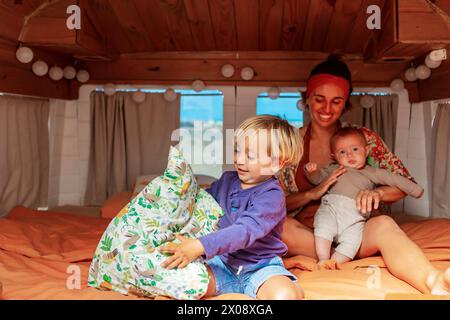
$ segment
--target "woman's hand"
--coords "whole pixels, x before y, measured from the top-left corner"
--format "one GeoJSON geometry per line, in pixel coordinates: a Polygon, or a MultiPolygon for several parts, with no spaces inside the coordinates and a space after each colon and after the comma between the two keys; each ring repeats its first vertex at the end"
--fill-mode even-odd
{"type": "Polygon", "coordinates": [[[176,238],[182,242],[179,244],[170,243],[159,248],[160,253],[169,253],[173,255],[163,262],[161,266],[169,270],[175,268],[182,268],[186,267],[189,263],[193,261],[204,253],[204,249],[202,243],[197,239],[190,239],[180,235],[176,235],[176,238]]]}
{"type": "Polygon", "coordinates": [[[362,190],[357,194],[356,199],[356,206],[363,216],[370,214],[372,211],[378,209],[380,201],[381,201],[383,196],[382,194],[382,190],[380,189],[375,189],[373,190],[362,190]]]}
{"type": "Polygon", "coordinates": [[[316,200],[320,199],[337,180],[339,176],[346,172],[345,166],[341,166],[334,171],[323,181],[316,187],[308,191],[309,198],[312,200],[316,200]]]}

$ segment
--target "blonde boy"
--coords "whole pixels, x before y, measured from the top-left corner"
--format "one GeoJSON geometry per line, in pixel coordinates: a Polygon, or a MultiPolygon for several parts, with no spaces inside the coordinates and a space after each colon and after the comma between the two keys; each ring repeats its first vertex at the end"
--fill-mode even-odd
{"type": "Polygon", "coordinates": [[[162,265],[168,268],[183,267],[200,256],[205,256],[210,278],[207,296],[229,293],[242,293],[254,298],[263,299],[299,299],[303,297],[302,289],[296,284],[296,277],[285,269],[281,257],[287,252],[287,247],[281,240],[281,231],[286,215],[285,196],[276,176],[279,170],[289,165],[296,165],[302,156],[302,149],[297,130],[288,124],[285,120],[272,116],[257,116],[244,120],[235,135],[234,166],[236,170],[223,173],[220,179],[207,190],[226,212],[219,222],[219,231],[197,239],[180,238],[181,244],[175,247],[162,247],[160,251],[174,254],[162,265]]]}

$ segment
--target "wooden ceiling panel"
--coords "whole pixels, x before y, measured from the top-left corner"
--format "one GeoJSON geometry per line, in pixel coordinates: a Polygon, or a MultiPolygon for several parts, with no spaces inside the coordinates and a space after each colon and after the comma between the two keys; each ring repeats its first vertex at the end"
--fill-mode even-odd
{"type": "Polygon", "coordinates": [[[398,0],[398,22],[399,26],[398,35],[400,42],[408,42],[412,41],[417,42],[422,41],[428,43],[436,43],[449,42],[450,26],[450,17],[442,10],[437,11],[431,3],[425,2],[422,0],[398,0]]]}
{"type": "Polygon", "coordinates": [[[355,0],[351,1],[341,0],[337,0],[334,6],[334,10],[328,31],[327,37],[324,44],[324,51],[333,52],[338,51],[342,52],[348,39],[361,45],[364,43],[364,39],[352,35],[351,32],[355,21],[359,15],[364,15],[366,9],[362,7],[364,0],[355,0]]]}
{"type": "Polygon", "coordinates": [[[307,23],[305,31],[305,35],[303,41],[302,50],[309,51],[322,51],[324,46],[325,41],[328,33],[329,27],[334,8],[334,1],[322,0],[318,1],[311,1],[308,12],[307,23]]]}
{"type": "Polygon", "coordinates": [[[146,29],[148,37],[151,39],[154,46],[157,51],[176,51],[175,44],[171,36],[168,24],[168,21],[162,9],[159,5],[159,0],[134,0],[134,4],[137,9],[140,18],[146,29]]]}
{"type": "Polygon", "coordinates": [[[3,8],[0,8],[0,19],[2,26],[0,29],[0,37],[11,40],[15,41],[19,39],[21,30],[24,22],[23,16],[15,13],[13,9],[7,7],[3,8]]]}
{"type": "Polygon", "coordinates": [[[234,0],[234,5],[236,24],[237,42],[237,46],[238,50],[249,51],[254,51],[259,50],[259,21],[260,17],[259,12],[259,0],[248,0],[244,1],[240,0],[234,0]]]}
{"type": "Polygon", "coordinates": [[[99,31],[104,35],[105,47],[110,51],[116,54],[123,52],[132,52],[132,46],[124,30],[121,28],[116,16],[107,2],[103,0],[79,0],[79,3],[83,10],[95,25],[98,31],[99,31]]]}
{"type": "Polygon", "coordinates": [[[280,49],[281,43],[281,38],[283,22],[284,0],[259,0],[259,17],[260,15],[259,24],[259,40],[260,38],[259,49],[262,50],[276,50],[280,49]]]}
{"type": "Polygon", "coordinates": [[[208,3],[215,36],[216,44],[216,50],[237,50],[236,22],[235,15],[234,4],[234,0],[209,0],[208,3]]]}
{"type": "Polygon", "coordinates": [[[209,13],[208,0],[184,0],[184,4],[187,16],[190,26],[192,32],[195,49],[197,51],[210,51],[215,50],[216,47],[211,19],[211,17],[209,13]]]}
{"type": "Polygon", "coordinates": [[[438,6],[438,7],[449,15],[450,15],[450,1],[448,0],[431,0],[434,4],[438,6]]]}
{"type": "Polygon", "coordinates": [[[139,16],[136,8],[132,0],[108,0],[109,5],[116,16],[116,20],[119,24],[123,31],[124,31],[132,46],[133,52],[143,52],[150,51],[154,50],[151,40],[148,38],[146,29],[139,16]]]}
{"type": "Polygon", "coordinates": [[[177,51],[194,51],[194,42],[186,12],[183,0],[161,0],[157,1],[153,1],[153,7],[159,7],[162,12],[163,16],[165,16],[167,20],[167,25],[170,31],[171,38],[177,51]]]}
{"type": "MultiPolygon", "coordinates": [[[[362,53],[367,42],[371,35],[380,32],[377,30],[369,30],[367,27],[367,18],[370,16],[366,13],[368,6],[372,5],[376,5],[380,7],[381,11],[381,19],[386,21],[387,13],[384,6],[386,0],[364,0],[362,3],[358,14],[353,22],[352,28],[347,31],[347,39],[346,43],[342,47],[346,53],[362,53]]],[[[390,5],[393,5],[392,0],[388,0],[390,3],[390,5]]],[[[385,25],[382,25],[382,30],[384,30],[385,25]]]]}
{"type": "Polygon", "coordinates": [[[17,13],[18,13],[23,16],[28,16],[40,6],[46,3],[55,2],[55,0],[52,1],[48,0],[0,0],[0,8],[7,8],[12,10],[17,13]]]}
{"type": "Polygon", "coordinates": [[[281,50],[301,50],[305,33],[306,26],[308,14],[309,5],[311,0],[285,0],[284,9],[283,20],[283,24],[281,38],[281,50]]]}

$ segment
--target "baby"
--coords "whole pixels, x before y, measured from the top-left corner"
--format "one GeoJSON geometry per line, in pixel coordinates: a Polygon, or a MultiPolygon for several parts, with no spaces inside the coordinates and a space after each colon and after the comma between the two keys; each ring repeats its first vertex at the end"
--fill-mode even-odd
{"type": "Polygon", "coordinates": [[[235,137],[234,166],[236,170],[225,172],[207,191],[211,194],[224,210],[224,215],[219,222],[219,230],[198,239],[178,237],[181,241],[180,245],[162,247],[160,251],[173,254],[162,266],[169,269],[177,267],[182,268],[198,257],[205,256],[210,279],[207,296],[231,293],[239,293],[260,299],[298,299],[303,297],[303,292],[296,282],[296,277],[285,268],[281,258],[288,249],[281,239],[282,226],[286,217],[285,195],[275,175],[285,166],[298,164],[302,153],[297,131],[284,120],[273,116],[257,116],[248,119],[241,124],[235,137]]]}
{"type": "Polygon", "coordinates": [[[345,166],[345,173],[340,176],[337,181],[323,198],[314,220],[314,230],[316,250],[320,265],[330,258],[330,249],[333,241],[337,243],[336,249],[331,258],[337,262],[342,263],[352,260],[357,253],[362,241],[362,235],[365,221],[370,214],[363,216],[356,207],[356,197],[359,191],[374,189],[375,185],[384,185],[395,186],[411,196],[418,198],[422,196],[423,190],[419,185],[399,175],[391,173],[385,170],[374,168],[366,164],[366,159],[369,153],[369,147],[362,132],[358,128],[342,128],[331,138],[331,151],[337,163],[322,169],[318,170],[317,164],[311,162],[305,165],[305,174],[312,184],[318,184],[340,166],[345,166]]]}

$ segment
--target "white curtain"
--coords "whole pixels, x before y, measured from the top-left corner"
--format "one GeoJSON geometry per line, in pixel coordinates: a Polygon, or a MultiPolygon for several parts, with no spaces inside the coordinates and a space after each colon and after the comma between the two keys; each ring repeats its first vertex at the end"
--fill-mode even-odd
{"type": "Polygon", "coordinates": [[[39,99],[2,95],[0,99],[0,216],[6,215],[16,204],[34,208],[47,205],[49,165],[49,138],[48,131],[49,101],[45,99],[39,99]]]}
{"type": "Polygon", "coordinates": [[[352,105],[352,109],[348,111],[342,116],[342,120],[349,123],[366,127],[378,133],[383,140],[393,153],[395,149],[396,130],[398,107],[398,95],[372,95],[375,102],[371,108],[367,109],[363,108],[360,103],[361,95],[354,95],[356,96],[351,96],[350,101],[352,105]]]}
{"type": "Polygon", "coordinates": [[[445,217],[450,218],[450,103],[439,104],[433,124],[432,143],[432,214],[431,212],[432,217],[445,217]]]}
{"type": "Polygon", "coordinates": [[[117,93],[112,96],[107,96],[102,92],[93,92],[91,95],[92,129],[91,152],[89,166],[88,183],[85,198],[85,204],[100,205],[110,197],[120,192],[132,189],[137,177],[144,174],[161,173],[165,170],[172,132],[180,127],[180,96],[173,102],[167,102],[162,93],[147,93],[145,101],[139,105],[133,101],[131,93],[117,93]]]}

